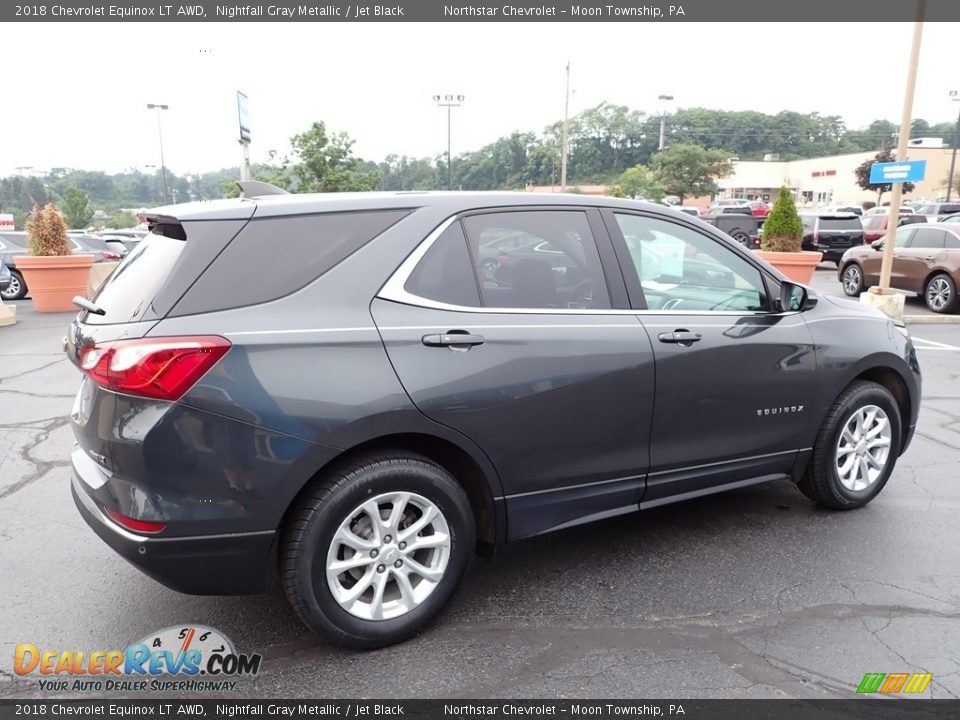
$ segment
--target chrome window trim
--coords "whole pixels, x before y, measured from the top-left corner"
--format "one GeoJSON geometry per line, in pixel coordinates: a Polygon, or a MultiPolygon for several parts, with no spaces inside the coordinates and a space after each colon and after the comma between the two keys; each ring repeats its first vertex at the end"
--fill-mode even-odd
{"type": "Polygon", "coordinates": [[[460,215],[455,215],[448,218],[435,228],[407,257],[378,291],[377,298],[423,308],[455,312],[489,314],[560,315],[644,315],[701,316],[705,314],[720,317],[724,316],[747,317],[763,316],[782,317],[799,314],[799,311],[780,313],[774,313],[767,311],[709,311],[685,310],[596,309],[546,308],[540,309],[526,308],[478,307],[453,305],[421,297],[406,291],[405,285],[413,271],[439,237],[455,222],[459,221],[460,215]]]}

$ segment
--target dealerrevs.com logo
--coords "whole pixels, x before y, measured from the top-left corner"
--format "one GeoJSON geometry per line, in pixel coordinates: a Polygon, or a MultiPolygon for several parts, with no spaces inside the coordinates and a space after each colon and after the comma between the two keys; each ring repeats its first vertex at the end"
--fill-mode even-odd
{"type": "Polygon", "coordinates": [[[18,644],[15,649],[14,670],[18,676],[40,675],[39,689],[54,691],[197,691],[201,690],[222,691],[235,689],[237,681],[230,678],[254,676],[260,671],[262,655],[237,653],[231,640],[214,628],[197,625],[167,627],[151,634],[121,650],[96,650],[92,651],[45,649],[29,643],[18,644]]]}

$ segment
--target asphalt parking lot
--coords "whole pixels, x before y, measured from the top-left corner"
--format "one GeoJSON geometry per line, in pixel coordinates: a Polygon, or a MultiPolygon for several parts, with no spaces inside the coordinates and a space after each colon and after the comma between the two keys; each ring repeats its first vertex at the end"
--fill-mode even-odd
{"type": "MultiPolygon", "coordinates": [[[[221,629],[241,651],[264,654],[261,675],[242,683],[235,697],[677,697],[850,698],[865,672],[931,672],[934,676],[926,697],[960,697],[960,488],[956,468],[960,460],[960,325],[912,325],[924,375],[924,404],[916,437],[881,496],[864,510],[838,514],[818,509],[786,481],[757,486],[535,538],[504,550],[492,563],[477,559],[455,604],[427,634],[399,646],[366,654],[338,650],[308,635],[277,589],[264,596],[219,598],[183,596],[150,581],[105,546],[80,519],[70,498],[67,459],[72,440],[67,418],[80,376],[62,355],[59,344],[70,315],[37,315],[28,301],[20,301],[17,324],[0,331],[0,697],[44,697],[35,677],[24,680],[13,675],[14,646],[25,641],[49,649],[99,650],[119,648],[160,628],[196,622],[221,629]]],[[[814,286],[839,293],[835,272],[820,270],[814,286]]]]}

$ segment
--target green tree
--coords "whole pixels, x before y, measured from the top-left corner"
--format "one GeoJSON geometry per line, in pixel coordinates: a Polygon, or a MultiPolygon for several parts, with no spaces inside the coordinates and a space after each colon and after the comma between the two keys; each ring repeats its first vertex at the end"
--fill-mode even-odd
{"type": "Polygon", "coordinates": [[[14,229],[19,231],[24,229],[28,216],[24,211],[17,207],[8,207],[2,212],[14,215],[14,229]]]}
{"type": "Polygon", "coordinates": [[[375,190],[379,182],[379,173],[359,171],[363,160],[352,155],[353,142],[346,133],[328,134],[324,122],[314,122],[310,129],[291,138],[293,157],[283,161],[273,182],[296,192],[334,192],[375,190]]]}
{"type": "Polygon", "coordinates": [[[790,192],[786,187],[781,187],[778,198],[775,202],[763,226],[762,241],[762,250],[772,252],[800,252],[802,248],[803,225],[790,192]]]}
{"type": "MultiPolygon", "coordinates": [[[[864,190],[877,192],[877,205],[881,204],[883,194],[892,190],[893,185],[889,183],[884,183],[872,184],[870,181],[871,166],[875,163],[882,163],[893,162],[895,159],[894,151],[887,146],[873,157],[875,158],[866,160],[854,170],[857,185],[864,190]]],[[[915,187],[913,183],[905,182],[901,184],[903,193],[910,193],[915,187]]]]}
{"type": "Polygon", "coordinates": [[[951,194],[951,198],[960,196],[960,171],[954,172],[952,184],[950,180],[949,172],[945,174],[939,186],[942,189],[947,190],[950,186],[951,194]]]}
{"type": "Polygon", "coordinates": [[[114,229],[134,228],[137,224],[137,219],[132,213],[120,211],[114,214],[106,223],[106,227],[114,229]]]}
{"type": "Polygon", "coordinates": [[[654,178],[667,192],[678,196],[681,205],[685,196],[701,197],[716,194],[718,190],[716,179],[730,175],[734,169],[728,154],[721,150],[707,150],[699,146],[681,143],[672,146],[667,150],[655,156],[651,164],[654,172],[654,178]]]}
{"type": "Polygon", "coordinates": [[[78,187],[72,186],[65,190],[61,204],[61,209],[69,229],[81,229],[88,226],[94,215],[94,211],[91,207],[89,195],[78,187]]]}
{"type": "Polygon", "coordinates": [[[636,165],[622,172],[619,178],[617,184],[626,197],[644,199],[659,202],[665,194],[665,189],[653,176],[649,169],[642,165],[636,165]]]}

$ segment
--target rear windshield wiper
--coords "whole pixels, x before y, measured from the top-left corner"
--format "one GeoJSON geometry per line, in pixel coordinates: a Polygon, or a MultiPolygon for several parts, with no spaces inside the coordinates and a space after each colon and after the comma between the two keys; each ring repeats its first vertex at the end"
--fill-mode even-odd
{"type": "Polygon", "coordinates": [[[91,313],[102,316],[106,314],[105,310],[94,304],[82,296],[75,296],[72,300],[73,304],[91,313]]]}

